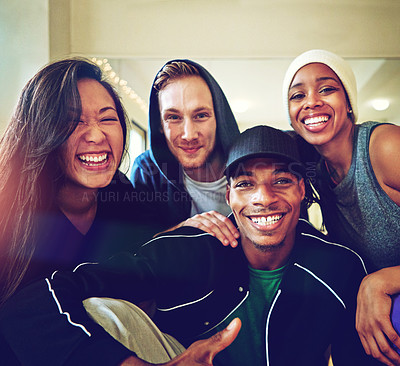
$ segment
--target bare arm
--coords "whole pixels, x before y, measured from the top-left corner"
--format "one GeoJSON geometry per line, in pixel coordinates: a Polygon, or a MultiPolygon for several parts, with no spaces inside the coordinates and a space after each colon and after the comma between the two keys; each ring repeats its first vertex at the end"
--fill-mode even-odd
{"type": "MultiPolygon", "coordinates": [[[[241,322],[239,318],[235,318],[224,330],[205,340],[201,340],[194,343],[183,353],[167,363],[161,364],[164,366],[176,366],[183,365],[187,366],[192,365],[212,366],[214,357],[221,351],[230,345],[236,337],[241,327],[241,322]]],[[[154,365],[139,359],[135,356],[131,356],[120,364],[119,366],[145,366],[154,365]]]]}
{"type": "Polygon", "coordinates": [[[366,353],[372,356],[387,365],[400,365],[400,357],[392,347],[391,342],[400,348],[400,338],[394,329],[391,322],[390,315],[392,300],[390,296],[400,292],[400,266],[395,266],[382,269],[365,277],[361,283],[357,299],[356,326],[357,330],[366,353]]]}
{"type": "Polygon", "coordinates": [[[386,192],[393,202],[400,206],[400,126],[390,125],[380,125],[372,132],[369,148],[371,164],[376,177],[382,189],[386,192]]]}
{"type": "MultiPolygon", "coordinates": [[[[398,348],[400,340],[390,321],[391,302],[391,296],[400,292],[400,266],[381,269],[365,277],[360,286],[357,302],[356,327],[363,345],[366,352],[387,365],[400,365],[400,357],[392,347],[390,342],[394,343],[398,348]]],[[[393,202],[400,206],[400,127],[393,125],[381,125],[376,127],[371,136],[369,148],[371,164],[379,184],[393,202]]]]}

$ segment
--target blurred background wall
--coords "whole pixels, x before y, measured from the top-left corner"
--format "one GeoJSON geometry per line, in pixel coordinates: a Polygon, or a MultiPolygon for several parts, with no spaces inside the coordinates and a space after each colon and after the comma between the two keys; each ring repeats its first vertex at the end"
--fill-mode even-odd
{"type": "Polygon", "coordinates": [[[96,59],[111,70],[112,76],[124,99],[130,118],[143,128],[147,128],[147,100],[154,75],[166,60],[179,57],[190,58],[199,62],[209,69],[221,85],[233,107],[241,128],[263,123],[290,129],[281,103],[281,84],[284,73],[292,58],[307,49],[322,48],[336,52],[350,61],[356,74],[359,88],[360,120],[373,119],[400,122],[400,1],[396,0],[270,0],[15,0],[0,0],[0,86],[0,132],[4,130],[24,84],[38,69],[51,60],[73,55],[81,55],[96,59]],[[386,98],[391,105],[384,111],[376,111],[371,104],[373,99],[386,98]]]}

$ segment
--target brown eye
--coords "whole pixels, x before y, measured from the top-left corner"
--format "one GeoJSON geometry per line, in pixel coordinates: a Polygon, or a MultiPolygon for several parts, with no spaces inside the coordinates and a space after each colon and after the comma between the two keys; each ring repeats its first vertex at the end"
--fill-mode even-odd
{"type": "Polygon", "coordinates": [[[247,188],[252,186],[251,182],[247,181],[242,181],[238,182],[236,185],[235,183],[235,188],[247,188]]]}
{"type": "Polygon", "coordinates": [[[296,93],[289,97],[289,100],[294,100],[292,101],[301,100],[303,97],[304,99],[304,94],[302,93],[296,93]]]}
{"type": "Polygon", "coordinates": [[[334,87],[325,87],[321,89],[320,92],[322,94],[327,94],[337,91],[338,89],[334,87]]]}

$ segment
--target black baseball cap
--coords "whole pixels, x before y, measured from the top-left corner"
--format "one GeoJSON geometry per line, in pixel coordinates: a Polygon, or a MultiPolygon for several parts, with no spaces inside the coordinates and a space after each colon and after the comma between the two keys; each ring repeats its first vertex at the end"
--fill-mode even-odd
{"type": "Polygon", "coordinates": [[[279,159],[288,164],[290,172],[298,176],[305,177],[305,168],[301,162],[300,157],[295,140],[287,133],[281,130],[268,126],[262,125],[250,128],[241,133],[232,145],[229,152],[225,170],[225,174],[228,179],[231,176],[240,163],[252,158],[265,157],[270,157],[279,159]]]}

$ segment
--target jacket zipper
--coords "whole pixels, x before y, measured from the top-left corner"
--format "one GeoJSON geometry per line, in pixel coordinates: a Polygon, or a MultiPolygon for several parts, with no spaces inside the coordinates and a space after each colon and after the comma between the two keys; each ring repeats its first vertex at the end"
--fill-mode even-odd
{"type": "Polygon", "coordinates": [[[279,289],[276,294],[274,299],[269,310],[266,323],[266,334],[265,338],[266,356],[266,362],[267,366],[271,365],[270,364],[269,359],[269,348],[268,344],[269,326],[270,318],[274,307],[282,291],[283,290],[279,289]]]}

